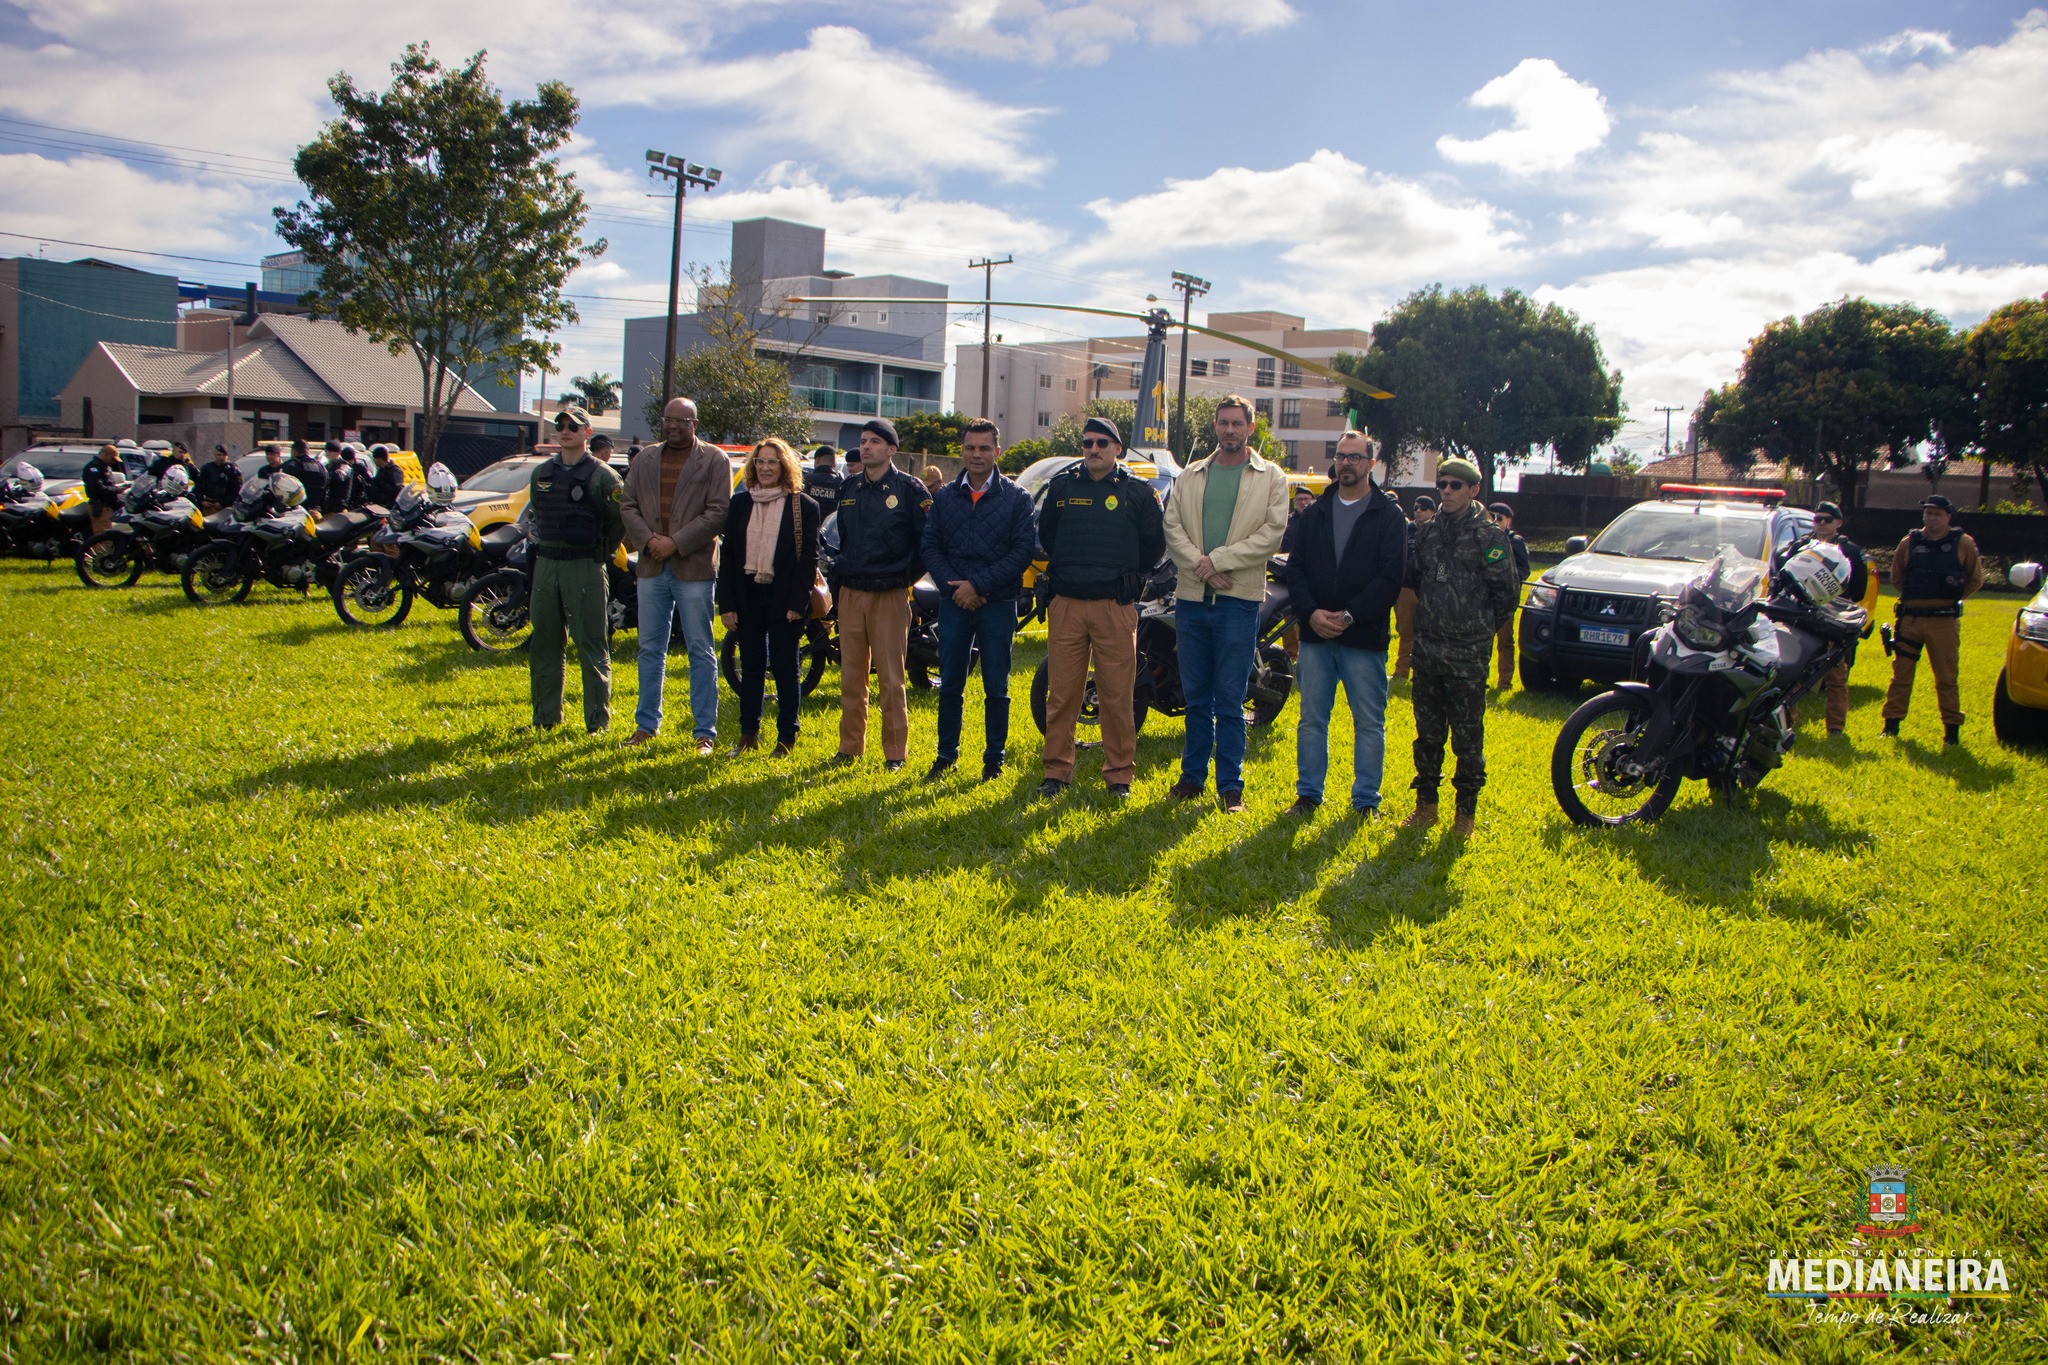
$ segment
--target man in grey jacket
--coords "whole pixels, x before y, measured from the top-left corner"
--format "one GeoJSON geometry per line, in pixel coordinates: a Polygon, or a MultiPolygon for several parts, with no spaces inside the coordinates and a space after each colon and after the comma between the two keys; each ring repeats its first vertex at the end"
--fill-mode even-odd
{"type": "Polygon", "coordinates": [[[725,523],[731,491],[731,463],[723,450],[697,437],[697,406],[688,397],[671,400],[663,412],[663,444],[644,447],[631,463],[625,480],[622,510],[627,545],[638,553],[639,697],[630,745],[644,744],[660,733],[666,665],[674,617],[679,611],[687,650],[695,749],[701,757],[714,753],[718,697],[718,671],[712,632],[718,536],[725,523]]]}

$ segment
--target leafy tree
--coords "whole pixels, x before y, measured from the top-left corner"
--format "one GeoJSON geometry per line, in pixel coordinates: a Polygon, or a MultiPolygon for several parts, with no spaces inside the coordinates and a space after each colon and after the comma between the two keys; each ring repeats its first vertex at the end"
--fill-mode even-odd
{"type": "MultiPolygon", "coordinates": [[[[790,368],[777,358],[763,355],[759,348],[760,332],[753,315],[743,308],[729,279],[719,279],[708,268],[691,271],[698,293],[698,317],[708,339],[676,355],[672,394],[691,398],[697,405],[700,436],[715,443],[749,443],[778,435],[794,444],[809,442],[811,425],[808,410],[795,395],[790,368]]],[[[651,431],[661,431],[662,384],[659,374],[651,377],[642,410],[651,431]]]]}
{"type": "Polygon", "coordinates": [[[1643,468],[1644,460],[1631,448],[1617,446],[1612,449],[1606,457],[1610,473],[1617,476],[1635,475],[1643,468]]]}
{"type": "MultiPolygon", "coordinates": [[[[1125,399],[1093,399],[1085,404],[1081,417],[1065,415],[1054,425],[1046,439],[1049,453],[1072,459],[1081,458],[1080,440],[1084,423],[1088,417],[1100,416],[1114,422],[1128,441],[1136,418],[1136,401],[1125,399]]],[[[1188,395],[1188,427],[1194,435],[1193,446],[1184,463],[1190,464],[1213,453],[1216,445],[1213,428],[1214,412],[1221,396],[1192,394],[1188,395]]],[[[1264,457],[1277,462],[1285,461],[1284,445],[1274,437],[1266,418],[1258,417],[1250,445],[1264,457]]]]}
{"type": "Polygon", "coordinates": [[[1800,319],[1780,319],[1751,341],[1736,382],[1712,398],[1715,448],[1760,450],[1833,486],[1844,505],[1860,505],[1865,475],[1880,459],[1891,460],[1943,431],[1959,432],[1967,422],[1968,405],[1960,381],[1960,343],[1942,317],[1908,304],[1879,305],[1857,297],[1828,304],[1800,319]]]}
{"type": "Polygon", "coordinates": [[[997,467],[1004,473],[1013,476],[1022,472],[1031,464],[1052,454],[1050,444],[1046,439],[1033,437],[1003,446],[997,467]]]}
{"type": "Polygon", "coordinates": [[[618,406],[621,383],[607,373],[595,372],[586,376],[571,378],[568,382],[569,390],[576,395],[576,401],[594,416],[603,414],[618,406]]]}
{"type": "Polygon", "coordinates": [[[416,43],[392,66],[392,83],[381,95],[359,90],[347,72],[334,75],[327,88],[340,113],[294,159],[295,170],[310,199],[274,212],[279,235],[321,273],[305,302],[420,365],[424,420],[420,454],[430,460],[467,374],[489,372],[511,380],[524,368],[544,368],[559,348],[529,334],[557,332],[579,316],[561,292],[573,268],[605,251],[603,239],[584,245],[585,200],[573,177],[552,159],[577,126],[578,103],[566,84],[543,81],[532,100],[507,102],[485,76],[483,51],[449,71],[416,43]]]}
{"type": "Polygon", "coordinates": [[[1966,337],[1963,347],[1963,374],[1978,400],[1979,443],[1985,458],[1979,499],[1988,504],[1992,462],[2032,471],[2044,506],[2048,506],[2048,366],[2048,295],[2015,301],[1995,310],[1966,337]]]}
{"type": "Polygon", "coordinates": [[[1580,466],[1618,431],[1623,413],[1620,372],[1608,371],[1596,333],[1569,311],[1553,304],[1541,306],[1511,288],[1494,297],[1481,285],[1449,293],[1437,284],[1410,296],[1374,327],[1372,348],[1365,355],[1339,354],[1332,366],[1396,395],[1390,400],[1355,399],[1371,432],[1381,440],[1392,470],[1426,448],[1474,460],[1489,491],[1500,465],[1518,463],[1548,447],[1565,466],[1580,466]]]}
{"type": "Polygon", "coordinates": [[[1732,383],[1705,393],[1689,419],[1689,438],[1717,454],[1725,466],[1739,478],[1745,477],[1758,461],[1760,436],[1752,414],[1744,404],[1744,393],[1739,385],[1732,383]]]}
{"type": "Polygon", "coordinates": [[[898,430],[901,451],[943,456],[959,454],[966,424],[972,418],[958,411],[944,414],[914,413],[893,420],[898,430]]]}

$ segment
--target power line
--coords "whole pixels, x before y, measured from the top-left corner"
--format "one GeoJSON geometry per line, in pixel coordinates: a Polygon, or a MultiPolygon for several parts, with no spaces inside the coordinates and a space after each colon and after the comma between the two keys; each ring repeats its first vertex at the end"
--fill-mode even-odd
{"type": "Polygon", "coordinates": [[[262,269],[257,265],[244,262],[159,252],[59,238],[45,235],[0,230],[0,235],[24,240],[73,246],[140,256],[233,266],[249,269],[262,269]]]}
{"type": "Polygon", "coordinates": [[[165,144],[146,140],[65,127],[44,122],[4,115],[0,115],[0,123],[36,128],[69,135],[94,138],[162,149],[262,162],[289,167],[293,165],[292,161],[241,153],[198,148],[176,144],[165,144]]]}

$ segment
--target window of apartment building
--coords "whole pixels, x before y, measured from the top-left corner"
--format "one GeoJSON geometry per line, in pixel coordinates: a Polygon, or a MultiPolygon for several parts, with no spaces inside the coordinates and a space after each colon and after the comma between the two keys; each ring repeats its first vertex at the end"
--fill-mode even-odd
{"type": "Polygon", "coordinates": [[[1067,377],[1064,381],[1064,389],[1068,392],[1076,392],[1078,389],[1078,380],[1074,377],[1067,377]]]}
{"type": "Polygon", "coordinates": [[[1273,413],[1273,404],[1271,398],[1254,398],[1255,418],[1264,418],[1268,420],[1269,426],[1273,413]]]}
{"type": "Polygon", "coordinates": [[[861,321],[861,315],[858,313],[850,313],[846,319],[848,325],[859,325],[861,321]]]}
{"type": "Polygon", "coordinates": [[[1334,440],[1329,440],[1324,443],[1324,456],[1326,461],[1334,462],[1336,454],[1336,449],[1338,442],[1334,440]]]}
{"type": "Polygon", "coordinates": [[[1037,412],[1036,417],[1036,425],[1041,428],[1048,428],[1051,424],[1051,414],[1047,411],[1042,410],[1037,412]]]}
{"type": "Polygon", "coordinates": [[[1140,386],[1141,378],[1141,364],[1133,363],[1128,366],[1128,387],[1136,389],[1140,386]]]}
{"type": "Polygon", "coordinates": [[[1209,361],[1201,359],[1192,359],[1190,363],[1190,376],[1195,377],[1207,377],[1209,370],[1209,361]]]}
{"type": "Polygon", "coordinates": [[[1284,429],[1295,429],[1301,427],[1301,400],[1294,398],[1280,400],[1279,426],[1284,429]]]}
{"type": "Polygon", "coordinates": [[[1256,362],[1255,387],[1270,388],[1275,386],[1275,373],[1276,361],[1271,358],[1259,358],[1256,362]]]}
{"type": "Polygon", "coordinates": [[[1299,365],[1292,362],[1283,362],[1281,368],[1281,387],[1294,388],[1302,387],[1303,382],[1303,372],[1299,365]]]}
{"type": "Polygon", "coordinates": [[[1231,373],[1231,360],[1227,358],[1216,358],[1211,363],[1210,372],[1213,377],[1229,377],[1231,373]]]}
{"type": "Polygon", "coordinates": [[[1346,413],[1346,408],[1342,399],[1331,399],[1327,401],[1325,416],[1330,417],[1343,417],[1346,413]]]}
{"type": "Polygon", "coordinates": [[[1291,469],[1299,468],[1298,449],[1298,441],[1288,440],[1282,443],[1285,454],[1285,462],[1287,467],[1291,469]]]}
{"type": "Polygon", "coordinates": [[[1050,389],[1052,385],[1052,375],[1045,373],[1041,373],[1038,377],[1038,386],[1042,389],[1050,389]]]}
{"type": "Polygon", "coordinates": [[[877,319],[879,325],[886,325],[889,321],[889,314],[887,310],[881,310],[878,314],[877,319]]]}

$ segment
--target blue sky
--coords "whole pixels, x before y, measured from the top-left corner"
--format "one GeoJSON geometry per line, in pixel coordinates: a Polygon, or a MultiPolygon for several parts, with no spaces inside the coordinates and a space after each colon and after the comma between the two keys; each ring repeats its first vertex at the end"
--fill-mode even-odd
{"type": "MultiPolygon", "coordinates": [[[[431,0],[348,13],[312,6],[256,10],[215,0],[107,0],[92,6],[0,3],[0,45],[15,76],[1,94],[0,230],[247,263],[271,248],[268,207],[293,197],[286,160],[328,113],[321,81],[339,66],[374,86],[405,42],[425,37],[449,58],[488,47],[494,75],[513,93],[556,75],[579,90],[587,112],[572,160],[612,249],[572,286],[586,322],[562,339],[566,371],[619,370],[620,321],[665,292],[667,225],[639,164],[645,147],[672,149],[726,169],[720,191],[690,203],[689,258],[721,262],[730,219],[769,212],[826,226],[830,265],[924,276],[978,294],[970,256],[1015,253],[998,286],[1009,296],[1136,307],[1180,268],[1214,280],[1213,309],[1282,308],[1322,325],[1368,325],[1405,293],[1434,281],[1518,287],[1573,308],[1598,329],[1636,418],[1621,440],[1641,448],[1663,436],[1656,404],[1689,404],[1732,374],[1746,340],[1771,319],[1850,293],[1917,301],[1966,324],[2000,302],[2048,287],[2048,13],[1982,4],[1364,5],[1302,0],[905,0],[890,5],[768,0],[604,0],[569,11],[537,0],[431,0]]],[[[1073,333],[1074,321],[1011,311],[996,326],[1014,340],[1073,333]]],[[[179,273],[231,283],[247,269],[186,261],[179,273]]],[[[978,320],[962,315],[955,337],[978,339],[978,320]]]]}

